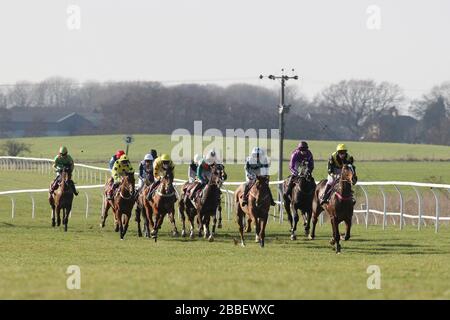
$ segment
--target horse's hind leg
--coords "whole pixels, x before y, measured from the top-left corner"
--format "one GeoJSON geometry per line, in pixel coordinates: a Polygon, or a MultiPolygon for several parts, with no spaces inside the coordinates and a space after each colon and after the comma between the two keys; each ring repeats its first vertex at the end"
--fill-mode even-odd
{"type": "Polygon", "coordinates": [[[185,206],[183,200],[180,200],[179,204],[178,205],[178,210],[182,224],[182,230],[181,235],[182,237],[186,237],[186,224],[185,210],[185,206]]]}
{"type": "Polygon", "coordinates": [[[116,223],[116,229],[118,229],[119,233],[120,239],[123,240],[123,232],[124,230],[122,220],[122,215],[119,211],[115,216],[116,223]]]}
{"type": "Polygon", "coordinates": [[[105,198],[103,205],[103,210],[101,216],[101,220],[100,227],[103,228],[105,227],[106,218],[107,218],[110,205],[109,201],[105,198]]]}
{"type": "Polygon", "coordinates": [[[177,229],[175,219],[175,215],[173,211],[170,211],[168,217],[169,215],[169,220],[171,223],[173,228],[172,229],[172,236],[177,237],[179,236],[179,233],[177,229]]]}
{"type": "Polygon", "coordinates": [[[315,237],[315,231],[318,220],[318,215],[320,215],[320,212],[312,212],[311,217],[312,215],[312,227],[309,234],[308,238],[311,240],[313,240],[315,237]]]}
{"type": "Polygon", "coordinates": [[[137,224],[138,233],[138,237],[142,237],[142,233],[141,226],[140,221],[141,223],[141,210],[138,205],[137,207],[136,205],[135,214],[135,220],[137,224]]]}
{"type": "Polygon", "coordinates": [[[61,209],[58,205],[56,208],[56,210],[57,226],[59,227],[61,223],[61,218],[60,213],[61,209]]]}
{"type": "Polygon", "coordinates": [[[307,236],[309,235],[312,212],[311,210],[307,210],[303,215],[304,219],[304,232],[305,236],[307,236]]]}
{"type": "Polygon", "coordinates": [[[241,246],[244,247],[245,247],[244,234],[244,222],[245,214],[240,207],[239,203],[238,202],[237,207],[236,222],[238,223],[240,236],[241,240],[241,246]]]}
{"type": "Polygon", "coordinates": [[[213,222],[212,231],[212,235],[214,236],[216,232],[217,220],[218,220],[217,218],[217,214],[213,216],[213,222]]]}

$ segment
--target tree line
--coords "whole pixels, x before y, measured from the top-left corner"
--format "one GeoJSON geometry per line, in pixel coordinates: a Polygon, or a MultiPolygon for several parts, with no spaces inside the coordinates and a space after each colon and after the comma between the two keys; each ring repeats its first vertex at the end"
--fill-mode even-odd
{"type": "MultiPolygon", "coordinates": [[[[72,112],[96,114],[100,120],[95,129],[88,132],[80,130],[79,134],[148,133],[170,133],[177,128],[191,129],[195,120],[203,120],[203,129],[216,128],[224,130],[228,128],[278,128],[277,106],[279,102],[279,91],[259,86],[246,84],[235,84],[224,87],[215,85],[184,84],[168,86],[158,82],[87,82],[80,84],[68,78],[53,77],[38,83],[22,82],[0,88],[0,124],[4,128],[14,110],[45,110],[49,112],[65,110],[72,112]]],[[[350,79],[329,85],[311,99],[289,86],[286,101],[292,106],[286,117],[286,137],[297,139],[316,139],[386,141],[411,143],[450,144],[450,81],[434,87],[420,98],[410,101],[404,94],[403,89],[394,83],[350,79]],[[409,109],[409,114],[401,115],[400,109],[409,109]]],[[[34,133],[39,135],[39,128],[35,128],[34,133]]]]}

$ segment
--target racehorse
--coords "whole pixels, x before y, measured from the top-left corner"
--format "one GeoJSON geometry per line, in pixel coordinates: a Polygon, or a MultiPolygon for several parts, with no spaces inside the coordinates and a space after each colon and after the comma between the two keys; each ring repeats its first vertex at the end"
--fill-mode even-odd
{"type": "Polygon", "coordinates": [[[123,177],[121,182],[116,192],[113,197],[113,200],[107,200],[108,186],[108,182],[105,188],[105,197],[101,219],[101,227],[104,228],[109,208],[112,208],[113,210],[115,222],[115,231],[120,232],[119,234],[122,241],[128,229],[129,222],[132,212],[135,201],[134,192],[135,194],[135,182],[134,173],[129,173],[123,177]]]}
{"type": "Polygon", "coordinates": [[[308,167],[305,163],[302,168],[299,176],[295,177],[293,182],[294,184],[290,195],[286,195],[286,191],[288,186],[288,180],[285,180],[283,186],[283,194],[285,210],[286,210],[291,227],[290,231],[291,233],[290,240],[296,240],[296,234],[297,224],[299,220],[298,210],[300,210],[302,215],[305,235],[308,236],[310,227],[309,223],[312,210],[312,202],[314,195],[316,184],[308,167]],[[294,217],[292,217],[291,211],[294,211],[294,217]]]}
{"type": "Polygon", "coordinates": [[[150,232],[150,236],[157,242],[158,231],[161,227],[164,220],[165,215],[169,215],[170,221],[173,227],[172,234],[174,236],[178,236],[178,231],[175,222],[175,202],[177,201],[176,192],[173,183],[173,179],[171,174],[167,173],[161,180],[159,184],[155,189],[151,191],[152,193],[150,200],[147,200],[147,196],[150,191],[150,187],[146,187],[141,195],[145,210],[145,227],[146,233],[150,232]]]}
{"type": "Polygon", "coordinates": [[[235,202],[237,207],[236,214],[236,220],[239,226],[239,230],[241,239],[241,246],[245,247],[244,234],[244,220],[247,214],[248,219],[247,224],[247,232],[251,232],[251,223],[255,223],[255,232],[256,230],[255,242],[259,242],[261,248],[264,247],[265,237],[265,230],[268,218],[270,206],[270,197],[269,178],[266,176],[258,176],[253,184],[250,188],[248,196],[248,203],[245,207],[242,204],[245,185],[243,184],[239,186],[235,193],[235,202]]]}
{"type": "Polygon", "coordinates": [[[179,203],[179,211],[183,224],[182,237],[186,236],[185,225],[185,213],[187,214],[190,224],[190,238],[194,239],[194,221],[196,218],[199,225],[198,237],[203,236],[213,243],[217,221],[217,214],[216,216],[217,209],[220,203],[220,196],[221,172],[217,169],[217,165],[211,165],[211,176],[208,182],[201,192],[197,192],[193,201],[191,200],[185,195],[186,189],[185,185],[183,188],[184,192],[182,198],[179,203]],[[210,232],[210,221],[212,216],[213,218],[213,223],[212,232],[210,232]]]}
{"type": "Polygon", "coordinates": [[[57,218],[57,226],[60,226],[61,222],[60,211],[63,210],[63,219],[64,231],[67,231],[68,223],[69,216],[72,208],[72,204],[74,196],[72,187],[70,185],[70,173],[69,168],[64,168],[60,174],[60,180],[58,188],[55,191],[52,197],[49,198],[49,202],[52,209],[52,227],[55,227],[55,213],[57,218]]]}
{"type": "Polygon", "coordinates": [[[316,187],[312,208],[312,217],[313,223],[309,239],[314,239],[315,235],[315,230],[318,218],[322,211],[326,211],[329,216],[332,228],[332,233],[333,235],[330,244],[335,247],[336,253],[340,253],[341,249],[340,240],[341,240],[341,236],[339,232],[339,223],[344,221],[346,225],[346,233],[342,237],[343,241],[350,239],[350,234],[352,222],[354,202],[353,204],[352,184],[356,184],[356,176],[354,168],[351,164],[345,164],[332,189],[328,204],[320,205],[320,200],[325,188],[326,180],[322,180],[316,187]]]}

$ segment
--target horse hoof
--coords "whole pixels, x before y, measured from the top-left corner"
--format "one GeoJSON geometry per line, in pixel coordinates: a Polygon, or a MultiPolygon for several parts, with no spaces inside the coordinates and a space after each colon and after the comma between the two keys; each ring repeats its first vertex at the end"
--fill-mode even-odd
{"type": "Polygon", "coordinates": [[[191,233],[189,237],[191,238],[189,239],[194,239],[194,237],[195,237],[193,233],[191,233]]]}
{"type": "Polygon", "coordinates": [[[55,227],[56,224],[55,221],[52,221],[52,227],[55,227]]]}
{"type": "Polygon", "coordinates": [[[217,226],[217,228],[221,229],[222,228],[222,224],[220,222],[217,226]]]}
{"type": "Polygon", "coordinates": [[[245,247],[246,246],[244,242],[241,242],[241,247],[245,247]]]}
{"type": "Polygon", "coordinates": [[[297,238],[295,234],[292,234],[290,237],[291,240],[297,240],[297,238]]]}
{"type": "Polygon", "coordinates": [[[263,248],[264,246],[264,240],[261,239],[259,243],[260,243],[260,247],[263,248]]]}
{"type": "Polygon", "coordinates": [[[208,239],[209,242],[214,242],[214,237],[211,235],[208,239]]]}
{"type": "Polygon", "coordinates": [[[186,233],[185,230],[182,230],[181,236],[184,237],[186,237],[186,233]]]}
{"type": "Polygon", "coordinates": [[[308,235],[308,239],[310,240],[314,240],[314,237],[310,235],[308,235]]]}
{"type": "Polygon", "coordinates": [[[331,239],[330,241],[330,245],[334,246],[336,242],[334,239],[331,239]]]}
{"type": "Polygon", "coordinates": [[[179,232],[178,231],[174,231],[172,234],[173,237],[178,237],[179,236],[179,232]]]}

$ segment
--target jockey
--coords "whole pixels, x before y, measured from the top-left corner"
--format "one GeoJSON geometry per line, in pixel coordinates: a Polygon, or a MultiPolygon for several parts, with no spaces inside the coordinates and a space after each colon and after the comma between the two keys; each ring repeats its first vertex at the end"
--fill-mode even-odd
{"type": "Polygon", "coordinates": [[[211,177],[211,167],[216,164],[217,156],[215,150],[212,148],[202,160],[199,156],[199,163],[198,161],[196,176],[197,180],[193,182],[193,187],[190,188],[188,192],[188,197],[192,202],[197,191],[197,190],[202,189],[208,182],[211,177]]]}
{"type": "Polygon", "coordinates": [[[121,156],[125,154],[126,153],[122,150],[118,150],[111,158],[109,162],[109,166],[110,172],[113,168],[115,163],[118,159],[120,159],[121,156]]]}
{"type": "Polygon", "coordinates": [[[307,165],[308,169],[311,174],[314,169],[314,164],[313,155],[309,149],[308,143],[305,141],[301,141],[298,145],[296,149],[292,152],[289,167],[291,174],[288,179],[288,186],[285,192],[285,197],[289,197],[292,191],[293,186],[295,177],[297,177],[299,173],[298,168],[301,166],[307,165]]]}
{"type": "MultiPolygon", "coordinates": [[[[242,204],[245,207],[248,203],[248,194],[251,188],[254,184],[258,176],[269,176],[269,165],[268,160],[263,149],[259,147],[254,147],[250,156],[247,157],[245,166],[246,180],[242,204]]],[[[275,205],[272,194],[270,191],[270,196],[271,206],[275,205]]]]}
{"type": "Polygon", "coordinates": [[[140,162],[139,169],[139,176],[138,189],[137,193],[139,193],[143,187],[145,185],[149,185],[149,184],[154,182],[153,167],[153,157],[150,153],[145,155],[144,159],[140,162]]]}
{"type": "Polygon", "coordinates": [[[128,174],[134,174],[134,170],[132,167],[128,157],[126,154],[123,154],[115,163],[113,167],[112,172],[113,183],[112,188],[110,188],[108,195],[108,200],[112,200],[113,198],[114,192],[120,184],[121,180],[122,177],[128,174]]]}
{"type": "Polygon", "coordinates": [[[170,179],[173,179],[174,175],[174,171],[175,167],[169,155],[165,154],[160,155],[162,156],[156,158],[153,163],[153,170],[154,178],[155,180],[150,189],[150,191],[147,195],[147,200],[150,200],[153,190],[158,186],[160,182],[162,177],[168,175],[170,179]]]}
{"type": "Polygon", "coordinates": [[[72,158],[68,153],[68,149],[64,146],[61,146],[59,150],[59,154],[54,158],[54,162],[53,167],[57,175],[51,185],[49,192],[50,198],[53,193],[58,187],[61,181],[61,177],[60,175],[64,168],[68,168],[69,170],[68,175],[69,173],[69,183],[75,195],[78,195],[74,182],[70,179],[74,168],[74,162],[72,158]]]}
{"type": "Polygon", "coordinates": [[[197,175],[197,171],[198,167],[202,160],[202,159],[201,155],[195,153],[194,158],[191,162],[188,168],[188,179],[189,183],[193,183],[196,179],[197,175]]]}
{"type": "MultiPolygon", "coordinates": [[[[353,164],[354,160],[353,157],[348,154],[345,144],[338,144],[336,151],[330,157],[328,161],[328,175],[326,187],[323,195],[322,196],[320,204],[328,203],[329,198],[331,194],[332,187],[334,184],[338,175],[340,174],[342,169],[345,164],[353,164]]],[[[356,182],[356,175],[355,180],[356,182]]]]}

